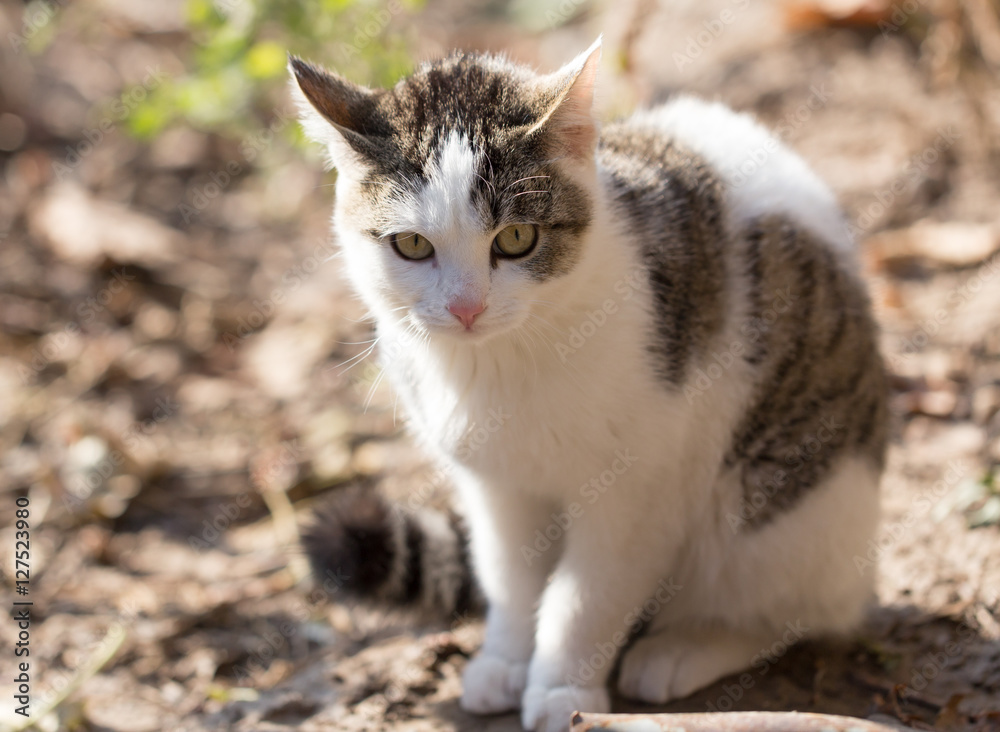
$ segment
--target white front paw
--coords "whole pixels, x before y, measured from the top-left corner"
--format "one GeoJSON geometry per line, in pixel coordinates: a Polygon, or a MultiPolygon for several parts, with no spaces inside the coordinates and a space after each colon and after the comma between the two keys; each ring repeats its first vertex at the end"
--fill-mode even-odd
{"type": "Polygon", "coordinates": [[[539,686],[528,687],[524,694],[522,705],[522,725],[524,729],[536,732],[566,732],[570,726],[571,716],[574,712],[606,713],[610,711],[610,700],[608,692],[604,687],[581,687],[569,685],[550,688],[539,686]]]}
{"type": "Polygon", "coordinates": [[[477,714],[489,714],[509,711],[518,709],[526,683],[527,673],[527,663],[517,663],[493,655],[480,655],[470,661],[465,668],[463,675],[463,693],[459,705],[466,711],[477,714]]]}
{"type": "Polygon", "coordinates": [[[744,669],[757,648],[765,647],[771,641],[722,631],[688,634],[664,632],[640,638],[625,654],[620,669],[618,687],[622,696],[654,704],[662,704],[674,699],[683,698],[727,675],[744,669]]]}

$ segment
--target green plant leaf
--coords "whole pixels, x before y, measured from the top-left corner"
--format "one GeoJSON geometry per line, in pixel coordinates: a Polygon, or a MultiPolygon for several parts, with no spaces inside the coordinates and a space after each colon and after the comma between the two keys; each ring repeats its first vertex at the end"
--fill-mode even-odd
{"type": "Polygon", "coordinates": [[[285,70],[286,58],[286,51],[284,47],[273,41],[263,41],[254,45],[245,56],[243,65],[249,75],[255,79],[269,79],[283,74],[285,70]]]}

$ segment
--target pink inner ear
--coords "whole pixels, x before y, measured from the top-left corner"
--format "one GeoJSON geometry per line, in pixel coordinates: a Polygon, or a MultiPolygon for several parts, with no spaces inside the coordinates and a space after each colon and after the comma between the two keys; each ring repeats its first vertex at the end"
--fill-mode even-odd
{"type": "Polygon", "coordinates": [[[570,156],[583,158],[591,155],[597,136],[597,127],[592,115],[595,82],[600,58],[600,47],[592,49],[581,67],[570,71],[562,80],[566,83],[566,76],[570,76],[569,87],[561,96],[545,119],[539,126],[545,127],[549,133],[570,156]]]}
{"type": "Polygon", "coordinates": [[[593,151],[597,135],[596,127],[592,119],[587,118],[557,126],[557,133],[568,154],[574,157],[588,157],[593,151]]]}

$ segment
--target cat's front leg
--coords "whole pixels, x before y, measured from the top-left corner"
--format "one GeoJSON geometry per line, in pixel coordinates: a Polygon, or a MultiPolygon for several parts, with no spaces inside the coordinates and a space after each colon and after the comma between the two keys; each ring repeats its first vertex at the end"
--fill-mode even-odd
{"type": "Polygon", "coordinates": [[[678,530],[670,525],[673,521],[655,511],[642,511],[646,502],[633,500],[612,504],[609,498],[604,505],[595,505],[574,523],[567,535],[564,550],[554,574],[543,595],[538,616],[534,653],[529,667],[528,684],[522,702],[522,722],[525,729],[540,732],[565,732],[574,711],[607,712],[611,708],[605,682],[617,655],[639,623],[640,610],[660,589],[658,602],[668,603],[675,592],[683,590],[674,586],[669,572],[680,539],[678,530]]]}
{"type": "Polygon", "coordinates": [[[471,660],[464,671],[461,705],[466,711],[483,714],[519,709],[526,684],[528,665],[534,648],[535,612],[548,575],[557,557],[557,546],[544,553],[532,551],[536,530],[544,528],[548,508],[537,499],[512,492],[493,491],[465,481],[460,486],[466,516],[470,526],[470,543],[477,576],[488,602],[484,642],[479,655],[471,660]]]}

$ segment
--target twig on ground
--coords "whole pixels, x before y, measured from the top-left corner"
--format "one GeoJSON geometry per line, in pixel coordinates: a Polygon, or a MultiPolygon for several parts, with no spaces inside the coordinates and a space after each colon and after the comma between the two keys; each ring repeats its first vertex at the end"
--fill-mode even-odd
{"type": "Polygon", "coordinates": [[[650,714],[646,715],[602,714],[574,714],[571,721],[571,732],[589,732],[599,730],[610,732],[673,732],[679,730],[686,732],[900,732],[897,728],[857,718],[811,713],[781,712],[731,712],[725,713],[650,714]]]}

